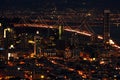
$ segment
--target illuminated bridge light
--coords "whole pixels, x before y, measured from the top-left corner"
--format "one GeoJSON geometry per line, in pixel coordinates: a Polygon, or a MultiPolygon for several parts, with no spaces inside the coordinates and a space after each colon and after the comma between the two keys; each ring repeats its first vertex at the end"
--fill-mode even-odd
{"type": "Polygon", "coordinates": [[[102,36],[98,36],[98,39],[103,39],[103,37],[102,36]]]}
{"type": "Polygon", "coordinates": [[[119,46],[115,44],[113,45],[112,46],[119,49],[120,49],[120,46],[119,46]]]}
{"type": "Polygon", "coordinates": [[[90,36],[92,35],[83,31],[74,30],[72,29],[73,30],[67,29],[64,30],[66,31],[73,32],[84,35],[89,36],[90,36]]]}
{"type": "Polygon", "coordinates": [[[113,45],[114,44],[115,44],[112,39],[109,39],[109,44],[113,45]]]}

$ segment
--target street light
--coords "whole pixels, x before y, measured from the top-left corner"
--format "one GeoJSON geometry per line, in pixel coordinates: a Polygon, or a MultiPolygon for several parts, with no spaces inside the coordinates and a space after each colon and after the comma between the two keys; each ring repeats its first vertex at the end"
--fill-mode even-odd
{"type": "Polygon", "coordinates": [[[9,48],[10,49],[14,49],[14,45],[12,43],[9,48]]]}
{"type": "Polygon", "coordinates": [[[5,30],[4,28],[4,38],[6,38],[6,34],[8,30],[10,33],[11,29],[10,28],[6,28],[5,30]]]}

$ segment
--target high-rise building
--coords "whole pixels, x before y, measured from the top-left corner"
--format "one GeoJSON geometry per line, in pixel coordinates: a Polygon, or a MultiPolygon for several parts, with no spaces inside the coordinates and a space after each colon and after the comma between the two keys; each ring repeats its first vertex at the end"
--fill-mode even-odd
{"type": "Polygon", "coordinates": [[[110,38],[110,25],[109,18],[110,20],[109,14],[110,16],[110,10],[104,10],[104,41],[105,49],[109,49],[108,43],[110,38]]]}

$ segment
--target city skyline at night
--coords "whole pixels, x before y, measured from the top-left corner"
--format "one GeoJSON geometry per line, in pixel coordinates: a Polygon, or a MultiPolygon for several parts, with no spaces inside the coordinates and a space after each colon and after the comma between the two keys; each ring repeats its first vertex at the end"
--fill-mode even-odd
{"type": "Polygon", "coordinates": [[[0,80],[119,80],[120,78],[120,20],[120,0],[0,0],[0,80]]]}

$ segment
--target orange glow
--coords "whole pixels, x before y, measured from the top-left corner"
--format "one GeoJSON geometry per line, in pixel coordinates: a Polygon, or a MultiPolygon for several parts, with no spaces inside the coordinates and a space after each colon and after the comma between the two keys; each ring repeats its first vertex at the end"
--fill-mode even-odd
{"type": "Polygon", "coordinates": [[[93,70],[90,72],[94,73],[96,71],[93,70]]]}
{"type": "Polygon", "coordinates": [[[58,64],[56,62],[52,60],[51,62],[54,64],[58,64]]]}
{"type": "Polygon", "coordinates": [[[22,61],[18,64],[24,64],[26,63],[22,61]]]}
{"type": "Polygon", "coordinates": [[[44,64],[39,64],[41,63],[35,65],[38,66],[42,66],[43,68],[44,64]]]}
{"type": "Polygon", "coordinates": [[[104,61],[100,61],[100,64],[105,64],[105,62],[104,61]]]}
{"type": "Polygon", "coordinates": [[[98,36],[99,39],[103,39],[103,37],[102,36],[98,36]]]}
{"type": "Polygon", "coordinates": [[[41,75],[40,78],[43,79],[46,77],[43,75],[41,75]]]}
{"type": "Polygon", "coordinates": [[[12,62],[8,61],[8,65],[10,66],[14,66],[12,62]]]}
{"type": "Polygon", "coordinates": [[[74,71],[74,69],[72,68],[68,68],[69,71],[74,71]]]}
{"type": "Polygon", "coordinates": [[[85,74],[81,77],[86,78],[87,78],[87,76],[85,74]]]}
{"type": "Polygon", "coordinates": [[[79,75],[83,75],[83,72],[79,70],[77,71],[79,75]]]}
{"type": "Polygon", "coordinates": [[[65,74],[64,78],[67,79],[67,76],[65,74]]]}

